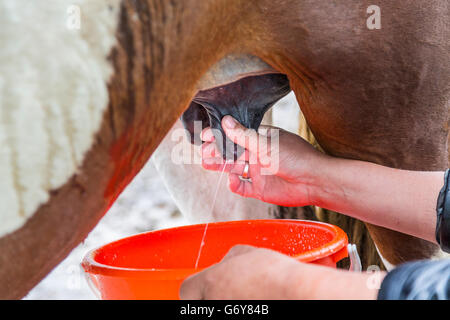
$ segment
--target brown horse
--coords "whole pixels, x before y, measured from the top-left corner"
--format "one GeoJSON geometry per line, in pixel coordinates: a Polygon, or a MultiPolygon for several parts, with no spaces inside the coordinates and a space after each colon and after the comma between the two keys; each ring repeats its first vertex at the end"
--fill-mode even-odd
{"type": "MultiPolygon", "coordinates": [[[[77,5],[70,7],[72,1],[30,3],[20,0],[0,4],[0,20],[2,51],[0,55],[0,138],[4,148],[0,154],[2,223],[0,231],[0,298],[21,298],[78,244],[82,241],[144,164],[172,125],[188,106],[199,88],[199,81],[211,66],[229,53],[244,53],[259,57],[278,72],[286,75],[312,131],[324,151],[336,156],[369,161],[393,167],[415,170],[444,170],[448,165],[448,119],[450,72],[449,3],[445,0],[396,2],[381,0],[377,3],[381,10],[381,29],[367,28],[369,1],[266,0],[244,1],[217,0],[197,1],[116,0],[76,1],[77,5]],[[69,31],[64,31],[64,16],[68,11],[75,23],[68,23],[69,31]],[[78,11],[81,24],[76,24],[78,11]]],[[[383,257],[393,265],[412,259],[431,257],[439,251],[436,245],[376,226],[367,226],[383,257]]]]}
{"type": "MultiPolygon", "coordinates": [[[[228,188],[228,179],[220,179],[221,173],[204,170],[200,163],[201,151],[201,146],[189,146],[188,138],[192,138],[192,135],[186,136],[182,129],[181,123],[177,122],[172,128],[152,155],[152,160],[178,208],[190,223],[199,223],[229,220],[256,219],[267,219],[271,218],[284,219],[298,219],[317,220],[334,224],[342,228],[348,236],[350,243],[356,244],[363,268],[376,265],[384,270],[384,266],[376,247],[364,223],[351,217],[317,207],[285,207],[273,205],[250,198],[246,198],[233,194],[228,188]],[[210,187],[216,185],[220,180],[219,192],[220,196],[214,202],[215,188],[210,187]],[[215,205],[211,208],[213,201],[215,205]]],[[[292,97],[288,97],[264,116],[263,124],[282,127],[300,135],[315,147],[322,151],[309,128],[303,115],[297,110],[298,106],[292,97]]],[[[348,269],[351,263],[347,258],[338,263],[338,267],[348,269]]],[[[193,126],[186,124],[187,129],[191,130],[193,126]]],[[[252,64],[251,61],[247,61],[247,66],[252,64]]],[[[194,136],[194,141],[200,137],[194,136]]],[[[226,65],[229,71],[230,65],[226,65]]],[[[249,91],[249,95],[255,93],[249,91]]]]}

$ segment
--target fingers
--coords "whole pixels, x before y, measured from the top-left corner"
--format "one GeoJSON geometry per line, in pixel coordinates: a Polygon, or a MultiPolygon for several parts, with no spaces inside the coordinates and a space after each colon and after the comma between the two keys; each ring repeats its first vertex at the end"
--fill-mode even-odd
{"type": "Polygon", "coordinates": [[[242,160],[238,160],[237,162],[233,163],[225,163],[221,157],[214,158],[202,158],[202,165],[204,169],[215,171],[224,171],[229,173],[228,178],[229,183],[228,184],[230,191],[237,194],[242,196],[247,197],[259,198],[255,191],[255,184],[261,184],[261,178],[257,167],[250,165],[248,171],[248,176],[252,178],[252,182],[248,181],[241,180],[240,176],[243,174],[246,162],[242,160]]]}
{"type": "Polygon", "coordinates": [[[259,199],[261,198],[259,194],[260,193],[256,193],[257,187],[256,185],[261,183],[258,179],[258,177],[252,177],[251,175],[252,182],[240,180],[240,174],[229,174],[228,180],[229,184],[229,188],[232,192],[244,197],[249,197],[259,199]]]}
{"type": "Polygon", "coordinates": [[[230,280],[239,281],[240,279],[236,273],[242,271],[238,268],[233,268],[233,264],[239,266],[239,261],[232,261],[231,259],[257,251],[261,251],[261,249],[252,246],[244,245],[237,245],[230,249],[228,252],[219,263],[191,276],[184,280],[180,288],[179,295],[182,300],[191,300],[214,299],[226,296],[235,291],[231,289],[227,292],[223,290],[231,285],[230,280]]]}
{"type": "Polygon", "coordinates": [[[201,147],[201,153],[203,158],[213,158],[220,157],[221,155],[219,150],[214,142],[204,142],[201,147]]]}
{"type": "Polygon", "coordinates": [[[227,172],[239,174],[243,172],[245,164],[245,161],[248,157],[248,151],[246,151],[242,154],[238,160],[233,163],[225,163],[225,161],[215,142],[215,137],[214,137],[212,129],[208,127],[203,130],[201,134],[201,137],[204,142],[201,147],[202,164],[203,168],[209,170],[218,171],[222,171],[224,166],[226,167],[225,170],[227,172]]]}
{"type": "Polygon", "coordinates": [[[213,142],[215,139],[212,129],[210,127],[206,127],[208,128],[203,129],[200,136],[201,136],[202,141],[207,142],[213,142]]]}
{"type": "Polygon", "coordinates": [[[213,142],[206,142],[201,146],[202,166],[205,169],[215,171],[222,171],[224,166],[228,167],[228,172],[232,164],[230,163],[226,163],[222,157],[220,151],[218,151],[216,144],[213,142]]]}
{"type": "Polygon", "coordinates": [[[240,195],[243,196],[243,191],[245,187],[241,184],[246,183],[240,179],[238,174],[230,174],[228,180],[229,178],[229,188],[232,192],[240,195]]]}
{"type": "MultiPolygon", "coordinates": [[[[225,116],[222,120],[222,126],[228,138],[237,144],[243,147],[246,151],[243,155],[240,156],[240,159],[244,159],[245,154],[245,159],[248,161],[250,156],[255,158],[251,161],[257,161],[259,157],[266,158],[270,152],[268,148],[270,145],[268,138],[272,137],[274,130],[280,130],[279,128],[263,125],[259,127],[258,132],[252,129],[247,128],[230,116],[225,116]]],[[[215,143],[215,136],[212,129],[209,127],[202,130],[201,137],[204,142],[202,153],[202,158],[218,158],[213,161],[210,159],[208,164],[216,164],[217,162],[221,163],[224,161],[218,159],[222,157],[222,156],[215,143]]],[[[217,169],[210,167],[212,170],[217,169]]]]}
{"type": "Polygon", "coordinates": [[[202,165],[205,169],[217,171],[222,170],[224,163],[222,156],[215,143],[215,138],[213,134],[212,129],[209,127],[204,129],[201,133],[201,138],[204,142],[201,147],[202,165]]]}
{"type": "MultiPolygon", "coordinates": [[[[270,166],[272,150],[268,148],[271,144],[268,138],[272,136],[272,131],[279,129],[271,126],[260,126],[259,133],[252,129],[249,129],[243,126],[237,121],[230,116],[225,116],[222,120],[222,125],[229,139],[245,148],[245,151],[233,165],[226,164],[215,142],[215,137],[211,128],[207,128],[202,131],[201,137],[204,142],[202,146],[202,166],[208,170],[219,171],[223,170],[225,165],[225,171],[239,175],[243,173],[244,164],[238,165],[239,160],[245,160],[249,163],[264,167],[270,166]]],[[[233,187],[232,191],[242,195],[249,191],[248,183],[243,182],[240,184],[236,177],[232,177],[229,184],[233,187]]],[[[255,175],[250,174],[251,178],[255,175]]]]}
{"type": "MultiPolygon", "coordinates": [[[[215,171],[220,171],[224,170],[225,172],[234,174],[241,175],[244,170],[245,164],[245,160],[238,160],[232,163],[228,162],[226,163],[224,159],[220,156],[208,156],[209,151],[205,151],[205,153],[202,153],[202,167],[205,169],[215,171]]],[[[210,149],[207,145],[205,148],[210,149]]],[[[249,174],[251,174],[251,170],[249,170],[249,174]]]]}
{"type": "Polygon", "coordinates": [[[215,141],[215,137],[211,128],[207,126],[201,133],[201,138],[204,143],[203,143],[201,147],[202,165],[205,169],[217,171],[222,170],[224,163],[221,153],[218,149],[215,141]]]}
{"type": "Polygon", "coordinates": [[[266,143],[266,139],[258,139],[259,135],[255,130],[246,128],[233,118],[230,116],[225,116],[222,120],[222,126],[229,139],[233,141],[233,142],[254,153],[258,153],[258,143],[266,143]]]}

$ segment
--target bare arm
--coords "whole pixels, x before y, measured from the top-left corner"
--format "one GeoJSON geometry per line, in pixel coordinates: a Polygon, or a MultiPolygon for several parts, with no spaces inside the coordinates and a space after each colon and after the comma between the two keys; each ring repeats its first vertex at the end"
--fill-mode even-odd
{"type": "Polygon", "coordinates": [[[435,243],[436,213],[436,204],[439,192],[444,182],[444,172],[423,172],[394,169],[366,162],[332,158],[323,159],[320,165],[320,173],[316,185],[321,187],[313,187],[314,204],[329,209],[344,213],[370,223],[412,235],[435,243]]]}
{"type": "MultiPolygon", "coordinates": [[[[320,153],[298,136],[279,130],[279,148],[261,148],[257,146],[268,140],[262,134],[245,128],[238,123],[228,124],[232,118],[224,117],[223,125],[230,139],[244,147],[260,159],[264,157],[278,161],[278,171],[270,175],[260,174],[262,166],[259,162],[250,166],[251,183],[242,181],[237,177],[243,170],[242,162],[229,167],[229,186],[232,191],[247,197],[254,197],[267,202],[288,206],[315,205],[349,215],[369,223],[415,236],[429,241],[436,242],[434,234],[436,225],[436,207],[439,191],[444,183],[444,172],[423,172],[394,169],[367,162],[335,158],[320,153]],[[270,149],[270,158],[266,153],[270,149]]],[[[209,155],[211,149],[215,150],[214,139],[209,131],[205,130],[203,137],[206,142],[203,149],[203,167],[212,170],[220,170],[222,165],[217,165],[217,159],[209,155]]]]}
{"type": "Polygon", "coordinates": [[[292,258],[272,250],[239,245],[232,248],[222,261],[186,279],[181,286],[180,295],[181,299],[280,299],[284,300],[317,299],[339,299],[372,300],[377,298],[379,285],[385,276],[386,272],[379,272],[371,274],[350,272],[312,264],[301,263],[292,258]]]}

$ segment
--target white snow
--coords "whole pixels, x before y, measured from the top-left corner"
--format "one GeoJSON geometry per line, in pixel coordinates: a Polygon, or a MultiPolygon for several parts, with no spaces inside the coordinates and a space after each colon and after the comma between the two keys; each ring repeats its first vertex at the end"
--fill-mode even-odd
{"type": "Polygon", "coordinates": [[[97,299],[88,286],[80,264],[85,254],[90,250],[115,240],[135,234],[151,230],[160,229],[189,224],[178,210],[164,186],[152,162],[148,160],[148,163],[121,195],[110,210],[88,236],[85,241],[73,250],[69,256],[31,291],[24,299],[97,299]]]}

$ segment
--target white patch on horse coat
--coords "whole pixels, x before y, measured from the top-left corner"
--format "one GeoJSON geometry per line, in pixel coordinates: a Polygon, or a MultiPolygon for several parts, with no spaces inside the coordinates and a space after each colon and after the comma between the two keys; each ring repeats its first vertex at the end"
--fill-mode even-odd
{"type": "MultiPolygon", "coordinates": [[[[375,247],[387,271],[391,271],[396,268],[396,265],[392,264],[385,259],[381,254],[377,246],[375,244],[375,247]]],[[[450,254],[443,252],[445,251],[439,250],[434,255],[430,257],[431,260],[435,260],[448,259],[450,256],[450,254]]]]}
{"type": "Polygon", "coordinates": [[[120,0],[50,0],[40,1],[18,0],[2,0],[0,4],[0,209],[0,237],[19,228],[32,216],[39,206],[49,200],[49,191],[62,186],[76,171],[82,163],[85,155],[93,143],[93,138],[100,126],[104,112],[109,102],[107,83],[114,70],[107,59],[116,41],[115,34],[117,29],[120,0]],[[77,5],[81,12],[80,30],[68,28],[69,9],[77,5]]]}
{"type": "Polygon", "coordinates": [[[448,259],[450,258],[450,254],[445,252],[441,250],[439,250],[429,259],[436,260],[448,259]]]}
{"type": "Polygon", "coordinates": [[[385,259],[381,254],[378,248],[375,243],[374,243],[378,254],[382,261],[385,267],[388,272],[393,270],[396,266],[397,265],[392,264],[385,259]]]}

